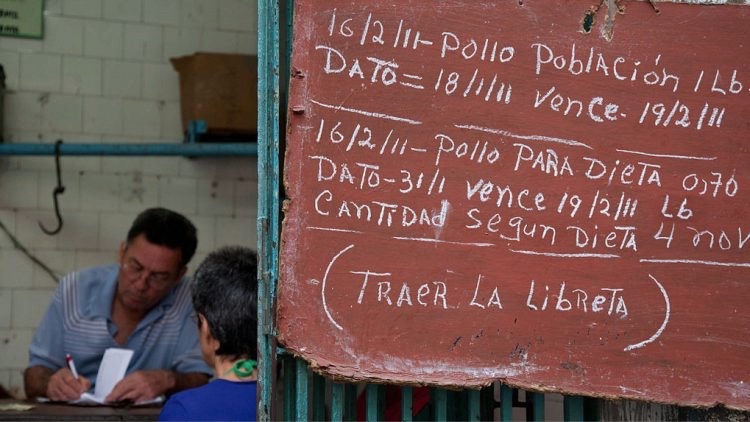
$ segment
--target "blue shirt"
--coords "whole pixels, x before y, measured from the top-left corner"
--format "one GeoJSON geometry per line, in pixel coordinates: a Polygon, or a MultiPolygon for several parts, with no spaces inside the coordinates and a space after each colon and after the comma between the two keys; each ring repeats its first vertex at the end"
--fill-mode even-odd
{"type": "Polygon", "coordinates": [[[65,354],[71,354],[79,374],[95,383],[96,375],[105,350],[111,347],[127,348],[134,351],[127,373],[139,370],[158,369],[169,369],[180,373],[197,372],[212,374],[210,367],[203,361],[195,322],[191,318],[193,311],[188,280],[184,279],[158,304],[148,312],[124,344],[117,344],[114,339],[117,328],[111,318],[112,303],[117,287],[118,265],[91,268],[70,274],[61,279],[50,304],[32,340],[29,350],[29,366],[41,365],[56,371],[66,365],[65,354]]]}
{"type": "Polygon", "coordinates": [[[255,421],[257,417],[257,381],[234,382],[221,379],[216,379],[200,387],[182,391],[171,396],[163,407],[159,417],[159,421],[255,421]]]}

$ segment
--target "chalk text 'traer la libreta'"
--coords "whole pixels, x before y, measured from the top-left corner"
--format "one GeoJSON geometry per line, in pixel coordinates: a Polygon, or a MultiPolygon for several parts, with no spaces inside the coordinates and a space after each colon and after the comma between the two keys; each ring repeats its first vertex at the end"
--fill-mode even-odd
{"type": "MultiPolygon", "coordinates": [[[[476,277],[464,278],[454,272],[446,272],[446,276],[438,280],[400,280],[390,272],[379,272],[370,270],[349,271],[359,279],[360,287],[356,302],[360,305],[370,305],[376,304],[396,308],[428,308],[448,310],[463,309],[502,310],[506,307],[517,308],[516,304],[507,304],[503,298],[502,282],[491,282],[488,276],[479,273],[476,277]]],[[[628,317],[628,312],[623,288],[603,287],[577,287],[574,282],[561,281],[550,283],[531,280],[528,284],[528,292],[524,306],[531,311],[548,311],[598,313],[624,318],[628,317]]]]}

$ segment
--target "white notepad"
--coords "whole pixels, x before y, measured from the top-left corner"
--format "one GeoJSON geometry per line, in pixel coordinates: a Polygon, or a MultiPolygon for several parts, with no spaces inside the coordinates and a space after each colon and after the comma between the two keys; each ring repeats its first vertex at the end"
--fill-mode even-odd
{"type": "Polygon", "coordinates": [[[106,349],[99,367],[96,379],[94,393],[84,392],[79,399],[70,402],[74,404],[106,404],[106,398],[110,393],[118,382],[124,378],[129,364],[133,354],[133,350],[117,348],[106,349]]]}
{"type": "MultiPolygon", "coordinates": [[[[106,398],[114,388],[118,382],[124,378],[129,364],[133,354],[133,350],[117,348],[109,348],[105,350],[97,375],[94,393],[85,392],[76,400],[69,401],[70,404],[89,405],[107,405],[106,398]]],[[[141,405],[158,404],[165,400],[165,396],[160,396],[153,399],[134,403],[137,406],[141,405]]],[[[37,397],[37,402],[50,402],[49,398],[43,397],[37,397]]]]}

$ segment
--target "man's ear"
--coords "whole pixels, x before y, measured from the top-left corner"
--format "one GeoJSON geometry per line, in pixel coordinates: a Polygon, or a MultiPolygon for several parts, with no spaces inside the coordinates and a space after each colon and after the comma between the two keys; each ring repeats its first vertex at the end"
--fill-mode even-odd
{"type": "Polygon", "coordinates": [[[127,243],[126,241],[122,241],[120,245],[119,252],[119,259],[121,263],[124,259],[124,257],[127,247],[127,243]]]}

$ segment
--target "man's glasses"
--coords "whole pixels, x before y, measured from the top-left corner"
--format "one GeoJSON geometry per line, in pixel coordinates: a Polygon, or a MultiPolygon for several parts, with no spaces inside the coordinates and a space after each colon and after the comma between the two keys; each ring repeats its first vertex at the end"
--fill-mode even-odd
{"type": "Polygon", "coordinates": [[[172,275],[165,273],[155,273],[147,270],[142,266],[136,262],[132,261],[129,261],[120,265],[125,275],[135,280],[140,278],[147,273],[146,281],[148,285],[158,290],[162,290],[170,286],[172,279],[172,275]]]}

